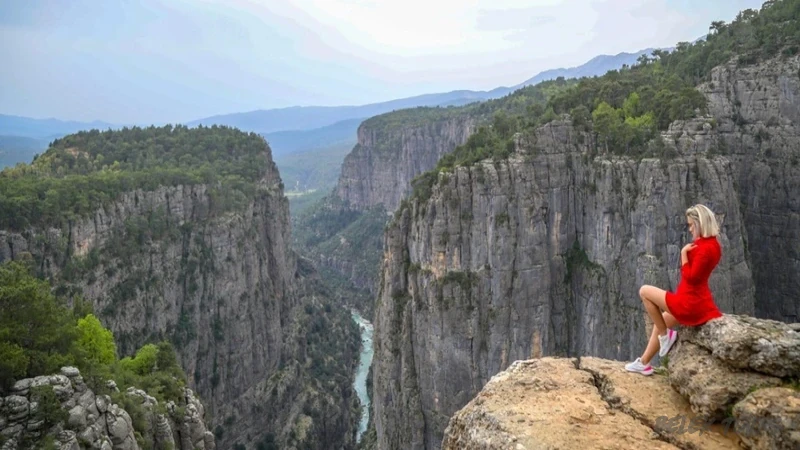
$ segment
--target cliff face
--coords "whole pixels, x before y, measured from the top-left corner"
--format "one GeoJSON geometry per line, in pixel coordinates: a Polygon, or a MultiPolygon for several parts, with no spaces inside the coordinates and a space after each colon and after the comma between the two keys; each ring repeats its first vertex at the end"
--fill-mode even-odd
{"type": "Polygon", "coordinates": [[[443,118],[417,124],[403,125],[389,124],[371,119],[364,122],[358,129],[358,143],[345,159],[337,187],[330,198],[318,205],[317,210],[296,221],[295,228],[303,237],[299,247],[328,272],[328,276],[342,280],[341,284],[350,284],[354,299],[349,303],[368,317],[373,317],[373,301],[376,294],[383,228],[387,218],[385,211],[394,211],[410,190],[412,178],[435,167],[439,159],[467,140],[474,130],[475,120],[465,117],[455,118],[443,118]]]}
{"type": "Polygon", "coordinates": [[[0,261],[32,254],[42,275],[52,277],[64,292],[78,292],[91,301],[104,324],[115,333],[121,355],[129,354],[145,342],[169,338],[175,345],[190,383],[208,406],[220,448],[256,441],[269,431],[278,439],[288,436],[297,425],[306,428],[310,442],[316,434],[337,434],[339,439],[352,440],[348,428],[355,426],[356,417],[349,417],[355,395],[344,393],[338,394],[336,407],[329,408],[330,420],[301,426],[304,404],[314,400],[302,386],[309,381],[299,364],[306,360],[305,335],[310,329],[299,321],[303,317],[301,305],[314,301],[315,291],[299,272],[295,256],[289,249],[290,234],[288,205],[276,167],[272,168],[259,183],[257,194],[242,211],[214,217],[209,214],[214,197],[212,189],[203,185],[169,187],[127,193],[85,219],[72,221],[66,229],[32,230],[25,233],[0,232],[0,261]]]}
{"type": "Polygon", "coordinates": [[[379,444],[389,449],[409,443],[415,448],[438,448],[447,419],[493,376],[514,360],[546,355],[591,355],[624,360],[639,352],[646,331],[637,293],[642,283],[675,289],[680,249],[685,242],[684,210],[692,201],[709,204],[724,217],[721,242],[726,256],[712,278],[712,286],[724,312],[753,313],[753,281],[745,258],[741,215],[734,188],[732,168],[725,158],[703,155],[679,156],[669,161],[652,159],[588,158],[570,125],[556,122],[539,130],[537,141],[526,146],[539,154],[523,153],[500,163],[485,162],[447,174],[426,203],[414,202],[387,231],[382,285],[376,313],[375,404],[379,444]]]}
{"type": "Polygon", "coordinates": [[[435,167],[440,158],[465,142],[474,130],[475,121],[468,118],[448,118],[411,126],[387,126],[369,121],[362,123],[358,130],[358,143],[351,153],[345,158],[336,191],[338,197],[347,202],[356,209],[364,209],[381,205],[388,211],[394,211],[409,191],[411,180],[418,175],[435,167]]]}
{"type": "Polygon", "coordinates": [[[795,275],[800,269],[800,158],[800,57],[795,56],[790,58],[778,58],[756,66],[738,67],[735,63],[718,67],[712,72],[711,81],[698,87],[707,96],[710,114],[717,120],[719,137],[724,144],[722,149],[731,161],[735,170],[738,194],[746,226],[748,251],[759,300],[756,305],[756,316],[791,322],[800,321],[800,305],[796,293],[800,287],[800,282],[795,275]]]}
{"type": "Polygon", "coordinates": [[[488,161],[442,174],[429,199],[418,200],[399,212],[385,237],[382,277],[375,318],[375,405],[378,440],[380,448],[438,448],[449,417],[513,360],[548,355],[589,355],[626,360],[640,353],[646,334],[638,288],[644,283],[674,290],[679,278],[679,251],[686,242],[684,210],[693,203],[709,204],[722,222],[721,242],[724,256],[710,283],[718,304],[725,313],[752,314],[791,321],[796,311],[798,225],[798,167],[790,162],[797,159],[800,86],[797,57],[749,68],[721,67],[702,89],[709,99],[710,117],[674,123],[654,150],[662,157],[644,160],[594,155],[592,139],[562,121],[538,129],[534,138],[519,142],[515,155],[504,161],[488,161]]]}

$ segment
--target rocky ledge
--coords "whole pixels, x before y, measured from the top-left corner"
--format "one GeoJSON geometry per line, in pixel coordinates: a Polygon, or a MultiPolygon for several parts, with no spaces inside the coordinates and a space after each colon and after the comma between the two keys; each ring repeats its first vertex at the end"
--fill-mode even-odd
{"type": "Polygon", "coordinates": [[[741,447],[755,449],[800,449],[800,339],[799,324],[786,324],[741,316],[727,315],[698,328],[679,330],[679,341],[657,373],[649,377],[625,372],[624,363],[596,358],[543,358],[514,362],[507,370],[496,375],[472,401],[451,418],[442,445],[442,449],[507,449],[520,450],[568,448],[661,449],[728,449],[741,447]]]}
{"type": "MultiPolygon", "coordinates": [[[[107,450],[137,450],[141,448],[188,450],[212,450],[216,449],[214,435],[206,429],[203,406],[190,389],[184,389],[185,405],[179,406],[171,401],[159,409],[158,401],[142,390],[130,388],[122,394],[128,409],[135,409],[132,413],[113,401],[109,395],[96,395],[85,383],[78,369],[71,367],[63,367],[60,374],[19,380],[15,383],[9,395],[0,398],[0,450],[13,450],[25,448],[48,448],[64,450],[78,450],[84,448],[107,450]]],[[[115,383],[109,380],[108,391],[119,393],[115,383]]]]}

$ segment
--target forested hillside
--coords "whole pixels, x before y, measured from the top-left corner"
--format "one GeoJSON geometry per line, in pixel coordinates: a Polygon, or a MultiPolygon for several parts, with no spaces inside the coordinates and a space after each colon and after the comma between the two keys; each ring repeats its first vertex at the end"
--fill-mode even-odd
{"type": "Polygon", "coordinates": [[[97,130],[82,132],[55,140],[49,149],[30,164],[5,169],[0,175],[0,228],[18,230],[33,226],[59,226],[66,219],[81,217],[117,198],[124,192],[140,189],[152,190],[159,186],[206,184],[210,185],[211,215],[217,215],[242,206],[257,188],[257,182],[265,173],[270,162],[265,156],[268,148],[264,139],[254,133],[246,134],[231,128],[219,127],[190,129],[183,126],[166,126],[101,132],[97,130]]]}
{"type": "MultiPolygon", "coordinates": [[[[731,60],[740,65],[752,65],[779,55],[790,57],[800,53],[800,2],[792,0],[766,1],[760,12],[752,9],[741,11],[730,25],[720,20],[711,24],[707,38],[694,43],[680,42],[672,52],[654,50],[652,56],[641,55],[636,65],[612,71],[601,77],[583,78],[567,88],[548,96],[545,107],[516,111],[512,108],[502,108],[508,115],[498,114],[491,126],[479,130],[468,141],[438,163],[438,169],[445,170],[461,164],[469,164],[490,157],[501,158],[510,154],[514,132],[531,133],[536,127],[553,120],[562,114],[570,114],[573,124],[584,130],[596,132],[598,150],[620,154],[641,154],[649,149],[657,156],[662,156],[659,141],[651,142],[657,132],[666,130],[673,121],[689,119],[706,113],[706,98],[694,87],[702,82],[709,81],[712,69],[731,60]]],[[[418,193],[426,193],[433,179],[431,174],[426,174],[416,183],[418,193]]],[[[491,102],[487,102],[485,108],[490,108],[491,102]]]]}
{"type": "MultiPolygon", "coordinates": [[[[35,342],[9,340],[9,359],[18,377],[56,371],[64,364],[77,363],[86,377],[112,378],[122,369],[120,384],[146,388],[154,382],[130,378],[123,370],[139,359],[137,348],[152,349],[162,340],[174,345],[177,364],[190,376],[175,378],[195,389],[207,407],[209,423],[220,449],[262,446],[320,448],[332,445],[346,446],[354,440],[359,405],[351,384],[358,360],[359,334],[347,311],[337,306],[314,268],[289,249],[289,207],[268,143],[260,136],[225,127],[167,126],[77,133],[55,140],[49,149],[31,163],[0,171],[0,261],[27,261],[34,275],[43,281],[38,289],[52,289],[55,295],[72,302],[85,298],[102,326],[113,332],[114,356],[105,358],[103,368],[86,367],[70,350],[69,324],[62,326],[65,356],[30,371],[25,361],[38,362],[35,342]]],[[[11,315],[9,323],[21,318],[11,315]]]]}

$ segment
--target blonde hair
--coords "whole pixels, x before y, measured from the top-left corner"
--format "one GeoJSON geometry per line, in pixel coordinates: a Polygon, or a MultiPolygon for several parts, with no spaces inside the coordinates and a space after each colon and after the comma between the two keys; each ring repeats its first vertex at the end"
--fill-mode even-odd
{"type": "Polygon", "coordinates": [[[699,235],[702,237],[718,236],[720,229],[714,213],[709,208],[702,204],[698,204],[691,207],[686,210],[686,217],[694,222],[695,226],[699,226],[699,235]]]}

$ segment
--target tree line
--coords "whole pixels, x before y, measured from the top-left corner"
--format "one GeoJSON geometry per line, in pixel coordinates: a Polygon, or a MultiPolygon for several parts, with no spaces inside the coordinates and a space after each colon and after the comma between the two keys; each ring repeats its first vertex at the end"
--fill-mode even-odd
{"type": "Polygon", "coordinates": [[[22,164],[0,171],[0,229],[22,230],[37,226],[60,226],[67,220],[85,216],[105,204],[116,199],[123,193],[138,189],[153,190],[160,186],[208,184],[218,199],[219,212],[242,206],[254,193],[257,180],[264,176],[268,168],[268,145],[261,136],[226,127],[192,127],[167,125],[162,127],[134,128],[102,132],[98,130],[84,131],[55,140],[45,153],[35,158],[31,164],[22,164]]]}

